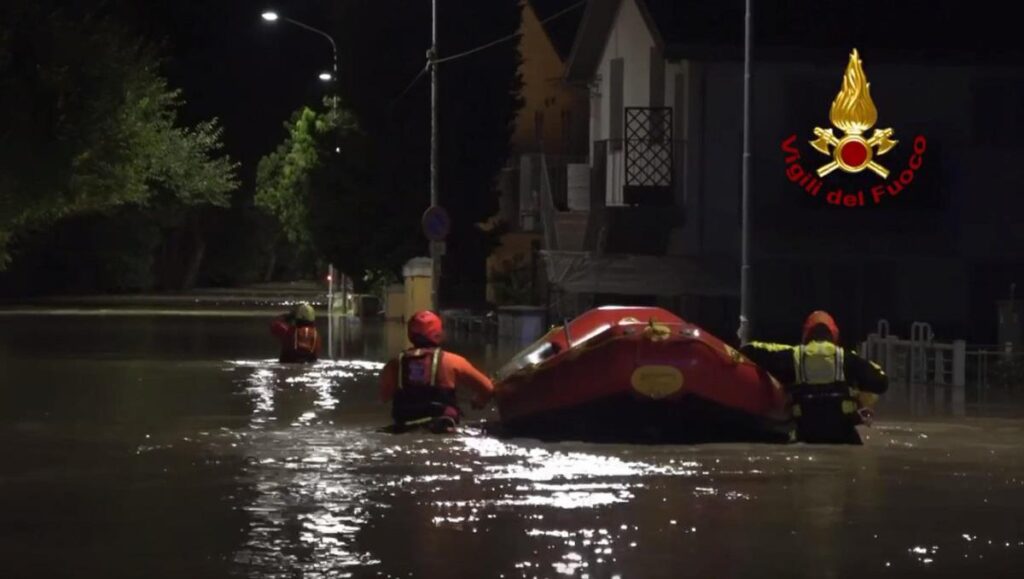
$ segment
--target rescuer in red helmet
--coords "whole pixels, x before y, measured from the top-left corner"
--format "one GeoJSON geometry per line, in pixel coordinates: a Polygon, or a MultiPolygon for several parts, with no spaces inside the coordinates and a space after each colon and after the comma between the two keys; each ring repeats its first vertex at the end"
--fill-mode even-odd
{"type": "Polygon", "coordinates": [[[839,346],[839,329],[831,315],[824,311],[818,310],[811,313],[803,323],[801,345],[795,346],[757,342],[753,342],[741,348],[742,352],[785,384],[793,399],[792,411],[796,424],[796,438],[811,443],[855,444],[863,443],[854,426],[870,421],[870,407],[888,387],[888,380],[881,367],[839,346]]]}
{"type": "Polygon", "coordinates": [[[492,397],[494,388],[492,381],[461,356],[441,349],[444,336],[441,318],[429,311],[419,311],[408,321],[408,337],[413,347],[404,351],[386,365],[381,374],[381,397],[384,402],[392,402],[392,414],[397,432],[424,425],[436,432],[452,432],[463,414],[457,404],[456,387],[470,387],[475,393],[472,403],[474,408],[483,408],[492,397]]]}

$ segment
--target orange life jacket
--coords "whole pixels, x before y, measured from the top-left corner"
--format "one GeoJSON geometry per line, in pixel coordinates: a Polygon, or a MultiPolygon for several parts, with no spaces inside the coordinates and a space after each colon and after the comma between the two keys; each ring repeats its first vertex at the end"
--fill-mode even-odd
{"type": "Polygon", "coordinates": [[[405,423],[431,416],[438,416],[443,414],[445,408],[457,408],[457,401],[453,385],[439,383],[439,369],[443,359],[443,351],[439,348],[417,348],[400,353],[398,361],[398,378],[392,413],[396,423],[405,423]]]}
{"type": "Polygon", "coordinates": [[[296,352],[316,356],[317,354],[316,349],[318,333],[315,326],[300,326],[295,328],[293,335],[293,350],[296,352]]]}

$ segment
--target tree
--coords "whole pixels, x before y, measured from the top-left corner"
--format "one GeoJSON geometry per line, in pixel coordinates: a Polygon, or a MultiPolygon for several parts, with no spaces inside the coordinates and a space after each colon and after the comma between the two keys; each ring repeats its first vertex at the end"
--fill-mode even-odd
{"type": "Polygon", "coordinates": [[[304,107],[294,113],[288,123],[284,125],[287,136],[278,148],[259,162],[257,171],[255,205],[277,218],[288,241],[302,249],[313,250],[313,241],[310,223],[310,183],[314,172],[322,167],[324,158],[329,156],[327,141],[332,134],[354,128],[350,116],[328,108],[327,112],[318,112],[308,107],[304,107]]]}
{"type": "Polygon", "coordinates": [[[380,189],[378,170],[373,153],[372,139],[358,128],[352,112],[325,99],[322,111],[305,107],[295,112],[285,127],[287,137],[278,148],[259,162],[255,204],[278,220],[282,230],[290,243],[331,263],[350,276],[361,290],[381,275],[365,276],[366,271],[398,268],[409,249],[403,245],[392,218],[395,207],[388,195],[380,189]]]}
{"type": "Polygon", "coordinates": [[[171,89],[158,72],[160,62],[153,50],[134,39],[112,21],[53,7],[54,1],[5,3],[0,11],[0,109],[18,113],[2,115],[0,123],[0,270],[10,259],[10,243],[18,236],[68,216],[107,212],[125,205],[174,207],[227,206],[230,192],[238,186],[235,162],[220,154],[222,133],[215,119],[189,127],[177,124],[177,112],[184,102],[179,91],[171,89]]]}

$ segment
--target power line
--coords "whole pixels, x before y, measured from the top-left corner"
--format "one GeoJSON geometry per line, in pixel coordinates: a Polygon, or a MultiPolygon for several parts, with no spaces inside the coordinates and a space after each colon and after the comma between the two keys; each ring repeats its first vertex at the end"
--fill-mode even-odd
{"type": "Polygon", "coordinates": [[[392,106],[402,99],[413,87],[416,83],[429,69],[429,63],[419,71],[402,92],[399,96],[394,99],[392,106]]]}
{"type": "MultiPolygon", "coordinates": [[[[434,63],[440,63],[449,61],[468,56],[496,45],[519,37],[523,32],[517,32],[480,46],[457,54],[437,59],[434,63]]],[[[586,4],[586,0],[583,0],[572,5],[540,21],[542,25],[564,15],[569,12],[578,8],[586,4]]]]}
{"type": "MultiPolygon", "coordinates": [[[[522,36],[522,32],[518,31],[514,33],[485,44],[466,51],[434,60],[435,64],[451,61],[471,55],[502,43],[522,36]]],[[[541,26],[570,12],[586,4],[586,0],[582,0],[540,21],[541,26]]],[[[409,84],[397,98],[393,101],[393,105],[403,98],[411,89],[415,84],[429,69],[431,64],[429,59],[424,68],[419,71],[409,84]]]]}

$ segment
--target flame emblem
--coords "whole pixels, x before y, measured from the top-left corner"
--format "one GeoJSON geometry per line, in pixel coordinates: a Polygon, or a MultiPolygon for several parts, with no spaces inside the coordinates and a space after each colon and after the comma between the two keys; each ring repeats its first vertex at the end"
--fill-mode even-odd
{"type": "Polygon", "coordinates": [[[874,126],[877,120],[877,111],[870,95],[870,85],[867,81],[858,52],[855,48],[850,55],[850,59],[843,77],[841,89],[832,104],[830,111],[830,122],[845,135],[836,138],[832,129],[814,128],[814,134],[819,138],[809,143],[819,152],[833,157],[832,161],[820,167],[816,172],[821,178],[838,168],[853,174],[868,169],[885,179],[890,172],[875,161],[872,157],[884,155],[899,142],[891,139],[893,132],[892,128],[875,129],[870,138],[865,139],[862,135],[874,126]]]}

